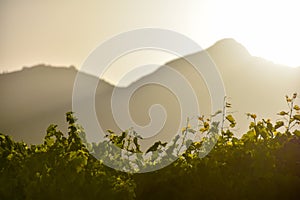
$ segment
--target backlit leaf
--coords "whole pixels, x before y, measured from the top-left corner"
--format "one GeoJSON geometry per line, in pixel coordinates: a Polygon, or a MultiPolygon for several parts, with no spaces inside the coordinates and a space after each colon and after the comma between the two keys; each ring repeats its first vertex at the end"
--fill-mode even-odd
{"type": "Polygon", "coordinates": [[[300,115],[295,115],[292,117],[296,120],[300,121],[300,115]]]}

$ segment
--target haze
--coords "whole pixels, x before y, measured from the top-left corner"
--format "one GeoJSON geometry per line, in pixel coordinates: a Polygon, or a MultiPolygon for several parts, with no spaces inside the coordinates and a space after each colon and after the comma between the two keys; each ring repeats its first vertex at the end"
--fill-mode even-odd
{"type": "MultiPolygon", "coordinates": [[[[63,66],[74,65],[78,68],[92,50],[105,40],[121,32],[144,27],[153,27],[169,29],[182,33],[200,44],[203,48],[207,48],[222,38],[234,38],[246,47],[252,55],[262,57],[276,63],[294,67],[300,65],[300,58],[297,54],[300,46],[300,30],[298,24],[300,16],[298,1],[260,1],[256,0],[246,1],[231,0],[223,1],[212,0],[190,1],[189,2],[177,0],[160,1],[156,0],[150,1],[127,0],[123,1],[88,1],[68,0],[64,1],[52,0],[37,1],[33,0],[22,1],[12,0],[0,0],[0,72],[18,70],[25,66],[30,66],[41,63],[63,66]]],[[[146,60],[144,55],[143,60],[155,64],[161,64],[170,60],[170,55],[156,53],[153,61],[153,55],[146,60]]],[[[125,72],[127,68],[122,72],[111,71],[106,78],[111,82],[116,83],[125,72]]],[[[128,70],[133,69],[130,64],[128,70]]]]}

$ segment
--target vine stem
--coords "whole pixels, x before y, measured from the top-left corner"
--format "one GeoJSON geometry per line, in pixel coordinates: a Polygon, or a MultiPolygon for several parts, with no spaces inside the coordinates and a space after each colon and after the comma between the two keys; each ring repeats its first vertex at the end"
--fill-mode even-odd
{"type": "Polygon", "coordinates": [[[222,139],[223,137],[223,131],[225,119],[226,105],[226,98],[228,97],[224,96],[223,103],[222,119],[221,129],[222,139]]]}
{"type": "Polygon", "coordinates": [[[290,109],[289,117],[288,126],[286,130],[286,133],[289,134],[289,133],[291,122],[293,109],[293,105],[294,101],[293,100],[295,99],[292,99],[290,106],[288,103],[288,105],[290,109]]]}
{"type": "Polygon", "coordinates": [[[177,155],[179,155],[179,153],[182,148],[184,144],[185,140],[188,130],[189,121],[189,117],[187,117],[187,121],[185,130],[183,140],[182,138],[182,142],[180,148],[178,150],[177,155]]]}

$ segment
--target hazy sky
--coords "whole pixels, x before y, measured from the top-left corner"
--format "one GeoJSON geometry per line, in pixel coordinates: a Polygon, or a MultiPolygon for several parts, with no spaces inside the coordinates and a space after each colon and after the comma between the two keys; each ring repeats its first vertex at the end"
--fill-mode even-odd
{"type": "MultiPolygon", "coordinates": [[[[55,65],[72,65],[79,66],[97,45],[116,34],[138,28],[149,27],[163,28],[173,30],[188,36],[204,48],[208,47],[220,39],[230,37],[235,39],[246,47],[252,55],[260,56],[275,62],[292,66],[300,66],[300,31],[299,22],[300,18],[299,1],[285,0],[280,1],[252,0],[247,1],[233,0],[163,0],[153,0],[149,1],[143,0],[100,0],[96,1],[90,0],[83,1],[75,0],[0,0],[0,72],[14,70],[40,63],[55,65]]],[[[155,55],[152,62],[164,62],[172,57],[169,55],[155,55]]],[[[115,79],[112,72],[110,79],[115,79]]]]}

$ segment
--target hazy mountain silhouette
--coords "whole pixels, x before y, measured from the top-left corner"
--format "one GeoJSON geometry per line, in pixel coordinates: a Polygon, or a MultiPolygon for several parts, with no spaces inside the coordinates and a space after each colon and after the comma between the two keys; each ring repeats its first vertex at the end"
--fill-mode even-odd
{"type": "MultiPolygon", "coordinates": [[[[42,142],[41,141],[46,129],[50,123],[58,124],[62,129],[66,130],[65,113],[72,109],[72,96],[73,86],[77,71],[74,67],[64,68],[66,67],[54,67],[43,65],[38,65],[30,68],[23,68],[23,70],[19,71],[0,75],[0,92],[1,96],[0,111],[0,131],[4,133],[12,135],[15,139],[28,141],[32,143],[42,142]]],[[[104,94],[107,88],[114,88],[106,82],[102,81],[101,88],[104,94]]],[[[86,74],[87,79],[93,79],[97,80],[97,78],[86,74]]]]}
{"type": "MultiPolygon", "coordinates": [[[[16,72],[0,74],[0,132],[11,135],[17,140],[23,140],[30,143],[40,143],[47,127],[51,123],[58,124],[60,128],[66,130],[65,119],[65,112],[72,110],[72,97],[73,85],[77,71],[73,66],[68,68],[39,65],[16,72]]],[[[223,39],[205,51],[186,56],[191,60],[196,59],[208,53],[218,68],[223,79],[227,93],[233,106],[238,123],[239,132],[245,132],[248,122],[244,113],[252,112],[264,117],[276,118],[275,113],[285,108],[284,95],[299,92],[300,80],[300,68],[289,68],[271,63],[263,59],[251,56],[243,46],[232,39],[223,39]]],[[[129,107],[133,119],[140,125],[146,125],[151,121],[147,110],[154,104],[162,104],[167,112],[168,117],[161,135],[151,137],[152,142],[159,138],[168,139],[177,128],[176,124],[180,121],[180,109],[178,100],[171,92],[158,85],[147,85],[138,89],[130,100],[129,107]]],[[[114,86],[104,81],[84,73],[87,81],[87,88],[90,81],[100,81],[96,93],[96,106],[98,118],[103,128],[117,130],[117,126],[114,122],[110,102],[114,86]]],[[[202,77],[198,75],[184,58],[180,58],[166,64],[184,75],[194,88],[200,101],[200,112],[208,116],[210,112],[210,100],[208,90],[202,77]]],[[[168,80],[170,75],[164,70],[164,66],[152,73],[138,80],[126,88],[116,88],[124,93],[144,82],[154,79],[161,80],[168,80]]],[[[159,115],[154,118],[161,120],[159,115]]]]}
{"type": "MultiPolygon", "coordinates": [[[[300,92],[300,67],[294,68],[278,65],[260,58],[251,56],[247,50],[243,46],[232,39],[224,39],[207,49],[207,52],[211,57],[220,71],[226,89],[226,93],[233,107],[234,115],[237,119],[239,132],[243,132],[247,129],[249,122],[245,114],[248,112],[256,113],[259,117],[270,118],[275,120],[279,118],[276,113],[282,109],[288,109],[285,100],[285,95],[290,95],[294,92],[300,92]]],[[[187,63],[182,59],[178,59],[167,64],[179,70],[183,74],[188,74],[189,79],[193,79],[196,75],[195,73],[188,73],[186,69],[187,63]]],[[[194,57],[199,56],[200,52],[189,56],[194,57]]]]}

